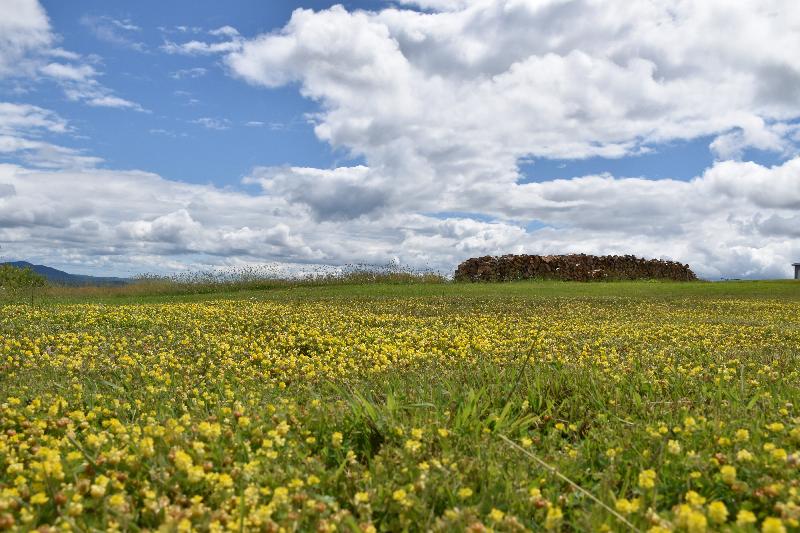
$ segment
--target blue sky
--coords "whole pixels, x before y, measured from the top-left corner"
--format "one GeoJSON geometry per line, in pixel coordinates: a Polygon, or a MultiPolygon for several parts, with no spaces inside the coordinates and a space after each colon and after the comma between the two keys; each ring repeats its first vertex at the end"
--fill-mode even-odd
{"type": "MultiPolygon", "coordinates": [[[[126,113],[122,118],[118,110],[86,107],[76,102],[65,101],[57,88],[42,82],[35,89],[36,93],[25,100],[54,110],[73,121],[88,139],[76,139],[73,145],[103,157],[109,167],[147,169],[169,178],[199,183],[211,182],[223,185],[235,185],[253,166],[290,164],[325,167],[349,160],[346,151],[336,150],[317,140],[305,115],[318,109],[314,103],[302,98],[295,87],[279,88],[266,92],[236,81],[225,75],[223,68],[202,58],[190,58],[159,53],[159,47],[167,40],[179,40],[196,34],[191,30],[182,33],[175,27],[202,28],[203,32],[227,25],[238,28],[243,34],[254,35],[282,27],[297,6],[294,2],[234,2],[231,9],[220,9],[219,2],[143,2],[129,3],[44,1],[44,6],[62,40],[60,46],[85,55],[102,55],[102,81],[124,97],[140,103],[149,113],[126,113]],[[227,129],[218,130],[191,123],[204,117],[220,120],[227,129]],[[124,30],[111,21],[138,26],[138,30],[124,30]],[[205,75],[192,77],[192,68],[205,68],[205,75]],[[246,126],[250,122],[263,122],[265,126],[246,126]],[[113,34],[119,41],[109,40],[113,34]]],[[[306,7],[326,9],[335,2],[309,2],[306,7]]],[[[352,7],[367,7],[375,2],[351,2],[352,7]]]]}
{"type": "Polygon", "coordinates": [[[295,271],[318,265],[394,261],[448,271],[469,256],[508,253],[630,253],[690,262],[705,277],[781,277],[799,253],[800,60],[788,51],[798,49],[800,10],[795,2],[746,0],[733,7],[721,0],[699,6],[680,3],[499,0],[410,0],[358,2],[139,2],[6,0],[0,9],[0,242],[9,259],[27,259],[86,273],[159,272],[264,265],[295,271]]]}

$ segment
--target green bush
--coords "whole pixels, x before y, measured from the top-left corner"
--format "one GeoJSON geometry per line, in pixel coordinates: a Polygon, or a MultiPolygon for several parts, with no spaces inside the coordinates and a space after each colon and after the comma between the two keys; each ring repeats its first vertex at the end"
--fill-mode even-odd
{"type": "Polygon", "coordinates": [[[24,268],[20,268],[6,264],[0,265],[0,287],[5,288],[16,288],[39,287],[46,285],[46,279],[43,275],[38,274],[28,267],[24,268]]]}

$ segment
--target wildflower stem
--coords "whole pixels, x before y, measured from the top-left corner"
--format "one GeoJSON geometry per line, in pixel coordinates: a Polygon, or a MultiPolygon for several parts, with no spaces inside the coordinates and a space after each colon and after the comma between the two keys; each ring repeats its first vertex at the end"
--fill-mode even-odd
{"type": "Polygon", "coordinates": [[[602,507],[630,529],[637,532],[641,531],[623,516],[591,493],[561,473],[554,467],[544,461],[531,452],[522,447],[504,435],[500,434],[499,437],[513,448],[534,460],[545,469],[564,481],[602,507]]]}
{"type": "Polygon", "coordinates": [[[518,373],[514,384],[504,400],[503,405],[507,405],[518,386],[527,367],[533,351],[535,345],[536,339],[534,339],[531,344],[526,355],[526,357],[518,373]]]}
{"type": "Polygon", "coordinates": [[[73,446],[84,455],[84,456],[95,468],[97,465],[96,461],[88,453],[74,438],[70,433],[66,433],[66,437],[73,446]]]}

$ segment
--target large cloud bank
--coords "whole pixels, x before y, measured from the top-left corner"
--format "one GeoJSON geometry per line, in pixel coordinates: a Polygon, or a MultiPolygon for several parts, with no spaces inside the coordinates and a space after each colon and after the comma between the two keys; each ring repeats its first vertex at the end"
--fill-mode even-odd
{"type": "MultiPolygon", "coordinates": [[[[293,167],[255,168],[244,181],[260,188],[257,194],[169,181],[148,173],[100,170],[92,156],[37,144],[30,131],[66,131],[70,124],[44,109],[17,103],[0,104],[0,151],[25,154],[28,164],[0,167],[0,239],[22,251],[46,247],[74,261],[119,267],[207,263],[278,261],[305,263],[383,262],[395,258],[409,264],[447,269],[468,256],[513,252],[631,253],[686,261],[706,277],[785,277],[789,261],[800,259],[800,54],[800,4],[790,1],[509,0],[427,0],[376,12],[350,11],[338,6],[323,11],[297,10],[283,29],[246,39],[232,28],[208,42],[167,43],[165,53],[220,56],[229,75],[266,90],[291,83],[320,106],[314,130],[319,138],[364,160],[361,166],[322,169],[293,167]],[[664,143],[710,136],[717,161],[691,181],[603,175],[525,183],[518,162],[526,158],[623,157],[659,148],[664,143]],[[785,162],[771,168],[739,160],[749,147],[773,153],[785,162]]],[[[27,49],[52,46],[45,20],[26,25],[16,46],[0,41],[0,67],[32,54],[27,49]]],[[[36,72],[79,84],[94,80],[92,71],[71,72],[46,64],[36,72]]],[[[45,16],[34,9],[28,19],[45,16]]]]}

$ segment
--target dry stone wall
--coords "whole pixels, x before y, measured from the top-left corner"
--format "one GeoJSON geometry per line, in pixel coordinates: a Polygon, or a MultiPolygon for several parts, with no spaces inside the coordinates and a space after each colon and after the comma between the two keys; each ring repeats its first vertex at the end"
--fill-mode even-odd
{"type": "Polygon", "coordinates": [[[537,255],[520,255],[488,256],[468,259],[458,266],[454,277],[456,281],[506,281],[524,279],[552,279],[570,281],[659,279],[681,281],[693,281],[698,279],[688,265],[673,261],[639,258],[632,255],[620,255],[597,256],[581,254],[543,256],[537,255]]]}

